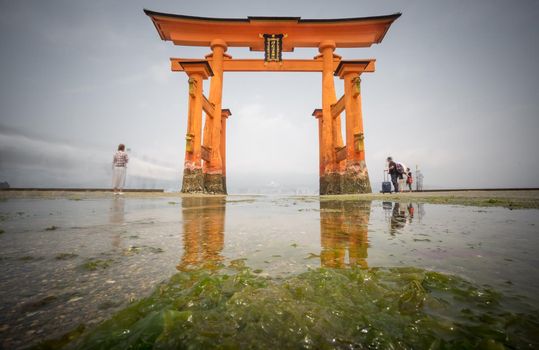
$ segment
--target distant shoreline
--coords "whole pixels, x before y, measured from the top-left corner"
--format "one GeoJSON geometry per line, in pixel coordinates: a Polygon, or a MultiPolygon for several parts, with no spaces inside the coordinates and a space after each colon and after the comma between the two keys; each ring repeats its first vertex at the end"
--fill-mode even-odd
{"type": "MultiPolygon", "coordinates": [[[[112,192],[112,189],[108,188],[32,188],[4,188],[0,189],[0,191],[31,191],[52,192],[112,192]]],[[[164,192],[164,189],[124,189],[123,192],[164,192]]]]}
{"type": "MultiPolygon", "coordinates": [[[[293,198],[299,201],[308,200],[331,201],[329,200],[344,201],[383,201],[406,202],[458,205],[485,207],[503,207],[511,209],[539,209],[539,189],[484,189],[462,190],[433,190],[418,192],[406,192],[386,194],[379,193],[334,195],[276,195],[293,198]]],[[[266,197],[266,195],[244,195],[240,194],[222,195],[198,194],[189,194],[177,192],[165,192],[161,190],[138,189],[123,190],[127,192],[121,196],[116,196],[108,189],[22,189],[12,188],[8,190],[0,190],[0,200],[19,199],[54,199],[87,200],[113,198],[140,199],[163,198],[173,199],[202,197],[217,198],[250,198],[254,199],[266,197]]]]}

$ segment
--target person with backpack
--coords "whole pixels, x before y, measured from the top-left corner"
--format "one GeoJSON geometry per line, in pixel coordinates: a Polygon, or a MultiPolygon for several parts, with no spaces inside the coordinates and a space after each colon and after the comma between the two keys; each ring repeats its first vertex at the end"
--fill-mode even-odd
{"type": "Polygon", "coordinates": [[[391,182],[392,182],[394,187],[395,193],[399,192],[398,177],[397,162],[396,164],[393,160],[391,156],[387,158],[388,164],[388,172],[391,178],[391,182]]]}
{"type": "Polygon", "coordinates": [[[403,163],[399,162],[395,162],[396,166],[397,173],[398,177],[399,191],[402,192],[404,191],[405,183],[404,176],[406,173],[405,171],[406,167],[403,163]]]}
{"type": "Polygon", "coordinates": [[[409,188],[409,192],[412,192],[412,186],[413,180],[412,173],[410,169],[411,168],[407,168],[406,174],[407,172],[407,178],[406,183],[407,183],[409,188]]]}

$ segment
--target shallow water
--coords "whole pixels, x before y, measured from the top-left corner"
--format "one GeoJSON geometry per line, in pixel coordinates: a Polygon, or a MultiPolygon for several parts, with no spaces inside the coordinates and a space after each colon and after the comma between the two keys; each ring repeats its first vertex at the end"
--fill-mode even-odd
{"type": "MultiPolygon", "coordinates": [[[[212,314],[193,313],[196,327],[183,328],[184,340],[202,347],[225,343],[231,346],[254,347],[243,340],[266,331],[269,340],[289,339],[292,343],[259,342],[259,347],[270,346],[317,348],[412,347],[436,345],[430,336],[440,337],[441,319],[458,325],[459,334],[441,341],[467,340],[459,346],[525,346],[538,340],[531,335],[538,332],[534,311],[539,309],[539,263],[539,216],[537,210],[517,210],[408,203],[341,201],[321,201],[316,197],[250,197],[230,196],[225,198],[102,198],[75,200],[63,199],[11,199],[0,203],[0,318],[0,343],[5,348],[23,347],[44,339],[57,338],[83,324],[88,342],[114,338],[93,327],[123,309],[133,307],[159,335],[181,326],[186,308],[173,309],[155,292],[162,281],[172,290],[178,289],[195,304],[205,299],[190,289],[194,283],[203,290],[210,285],[219,297],[212,314]],[[368,328],[346,329],[353,323],[377,324],[387,316],[396,330],[413,321],[401,306],[410,302],[416,314],[436,321],[419,325],[415,334],[405,332],[367,338],[359,336],[368,328]],[[388,315],[372,309],[355,309],[366,297],[400,305],[388,315]],[[461,310],[469,309],[483,320],[470,325],[449,312],[453,306],[461,310]],[[291,296],[285,293],[291,287],[301,290],[322,280],[335,288],[309,290],[291,296]],[[156,320],[138,309],[145,301],[162,305],[156,320]],[[472,295],[496,295],[496,309],[482,309],[482,299],[476,300],[472,295]],[[512,317],[521,320],[525,334],[514,335],[505,321],[512,317]],[[431,314],[431,302],[440,299],[449,306],[445,313],[431,314]],[[377,295],[363,283],[374,275],[381,276],[375,287],[386,292],[377,295]],[[295,310],[287,320],[274,319],[272,313],[282,309],[295,310]],[[232,327],[208,329],[208,317],[223,317],[214,323],[232,327]],[[258,314],[258,320],[238,321],[235,317],[246,313],[258,314]],[[495,323],[492,318],[505,328],[494,334],[487,333],[495,323]],[[283,329],[300,329],[297,342],[283,329]],[[226,287],[223,275],[243,282],[226,287]],[[247,304],[238,309],[230,303],[242,297],[247,304]],[[484,336],[474,336],[470,328],[484,327],[484,336]],[[467,307],[456,296],[466,292],[467,307]],[[452,275],[457,276],[447,284],[439,282],[452,275]],[[350,282],[342,283],[343,279],[361,285],[350,290],[350,282]],[[354,316],[366,312],[361,322],[354,316]],[[320,326],[308,326],[311,318],[320,326]],[[261,294],[265,303],[255,303],[261,294]],[[321,327],[320,322],[334,325],[321,327]]],[[[179,338],[166,337],[169,346],[182,344],[179,338]]],[[[116,322],[121,329],[132,329],[133,324],[116,322]]],[[[181,298],[176,293],[168,299],[181,298]]]]}

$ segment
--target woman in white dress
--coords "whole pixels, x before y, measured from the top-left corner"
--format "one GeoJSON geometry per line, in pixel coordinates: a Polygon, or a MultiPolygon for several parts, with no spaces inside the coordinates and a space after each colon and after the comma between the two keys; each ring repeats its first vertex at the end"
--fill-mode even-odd
{"type": "Polygon", "coordinates": [[[126,173],[126,169],[129,159],[128,155],[125,151],[125,145],[121,143],[118,147],[118,151],[114,154],[112,166],[113,166],[113,172],[112,185],[114,194],[123,194],[123,188],[125,184],[126,173]]]}

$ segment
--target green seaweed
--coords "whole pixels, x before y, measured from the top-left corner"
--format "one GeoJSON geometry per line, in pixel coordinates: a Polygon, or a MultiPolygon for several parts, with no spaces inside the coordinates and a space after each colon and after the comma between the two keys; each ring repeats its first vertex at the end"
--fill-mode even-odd
{"type": "Polygon", "coordinates": [[[105,269],[109,267],[113,263],[113,259],[104,259],[106,260],[98,259],[90,259],[81,265],[82,268],[91,271],[93,271],[101,269],[105,269]]]}
{"type": "Polygon", "coordinates": [[[149,247],[147,248],[149,252],[154,253],[162,253],[165,251],[162,248],[158,247],[149,247]]]}
{"type": "Polygon", "coordinates": [[[56,261],[57,260],[67,260],[72,259],[78,256],[77,254],[71,253],[60,253],[55,256],[56,261]]]}
{"type": "Polygon", "coordinates": [[[528,197],[516,195],[507,191],[498,191],[492,194],[492,196],[500,196],[495,198],[484,198],[483,196],[475,194],[466,194],[464,190],[462,193],[458,192],[454,195],[450,194],[433,194],[417,192],[412,193],[386,194],[363,194],[327,195],[321,196],[319,201],[365,201],[380,200],[402,202],[410,202],[438,204],[458,205],[482,207],[504,207],[510,209],[530,209],[532,208],[539,209],[539,199],[532,192],[528,197]],[[506,197],[509,195],[513,197],[506,197]]]}
{"type": "Polygon", "coordinates": [[[57,301],[58,300],[58,296],[54,295],[49,295],[47,296],[42,298],[34,301],[29,302],[25,304],[21,308],[23,312],[32,312],[57,301]]]}
{"type": "Polygon", "coordinates": [[[74,338],[70,343],[50,342],[47,348],[108,349],[172,349],[176,348],[203,349],[215,348],[222,349],[293,349],[297,348],[316,349],[459,349],[482,348],[486,349],[527,348],[539,344],[539,321],[536,311],[512,306],[513,300],[486,287],[480,287],[458,277],[415,268],[382,268],[338,270],[321,268],[285,278],[270,278],[254,273],[237,260],[233,270],[225,269],[217,271],[195,270],[177,273],[168,283],[160,285],[150,297],[141,300],[120,311],[108,320],[74,338]]]}
{"type": "Polygon", "coordinates": [[[131,255],[138,254],[142,252],[142,247],[136,246],[129,246],[123,250],[123,255],[129,256],[131,255]]]}
{"type": "Polygon", "coordinates": [[[44,341],[37,345],[33,347],[33,349],[40,350],[55,349],[59,349],[64,347],[74,340],[78,338],[82,334],[85,329],[85,325],[79,325],[78,327],[58,338],[48,340],[44,341]]]}
{"type": "Polygon", "coordinates": [[[138,246],[133,246],[135,245],[127,247],[123,251],[123,255],[128,256],[129,256],[142,253],[143,251],[147,251],[151,253],[161,253],[165,251],[162,248],[158,247],[144,246],[146,245],[138,246]]]}
{"type": "Polygon", "coordinates": [[[44,259],[40,257],[36,257],[29,255],[24,255],[26,256],[19,257],[18,260],[23,261],[30,261],[37,260],[41,260],[44,259]]]}

